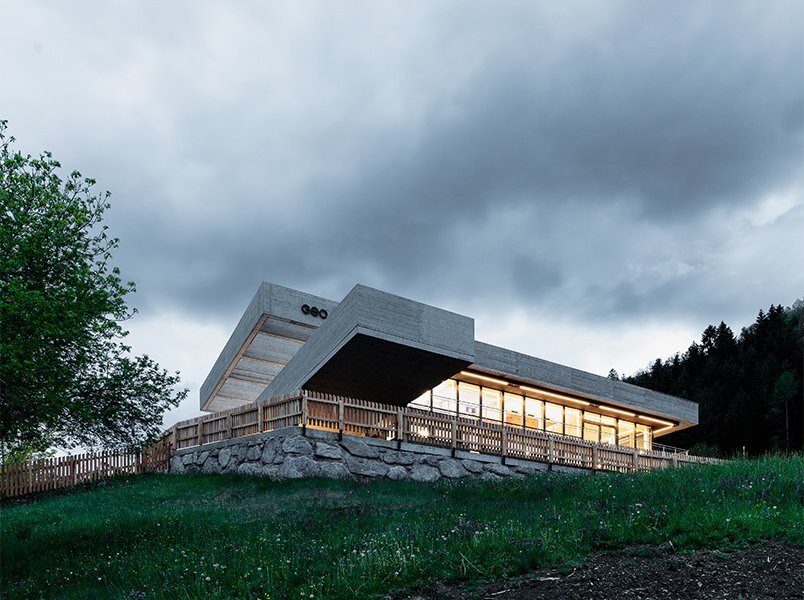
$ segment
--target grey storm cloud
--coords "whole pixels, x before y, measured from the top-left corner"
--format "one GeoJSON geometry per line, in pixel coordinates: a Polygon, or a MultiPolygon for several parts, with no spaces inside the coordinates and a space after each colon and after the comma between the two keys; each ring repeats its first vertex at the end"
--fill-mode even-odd
{"type": "MultiPolygon", "coordinates": [[[[533,303],[585,319],[612,319],[653,310],[704,312],[734,302],[765,302],[767,295],[746,292],[768,288],[767,279],[749,280],[769,257],[749,254],[738,264],[730,249],[736,234],[762,235],[757,227],[725,228],[720,224],[776,195],[793,194],[793,207],[778,218],[797,225],[770,224],[793,240],[785,252],[804,259],[804,249],[789,232],[802,222],[804,107],[803,8],[799,1],[676,4],[666,2],[548,3],[475,6],[453,3],[399,13],[386,4],[327,8],[316,20],[249,5],[209,18],[172,9],[157,30],[138,22],[130,39],[109,51],[110,101],[133,111],[109,112],[117,138],[96,130],[112,152],[85,148],[83,157],[114,195],[110,220],[122,239],[119,259],[140,285],[139,304],[176,305],[201,315],[236,314],[263,278],[338,298],[357,281],[427,301],[447,303],[452,296],[509,306],[533,303]],[[149,95],[141,102],[136,100],[141,85],[149,95]],[[143,73],[139,61],[158,66],[143,73]],[[183,20],[181,37],[170,27],[183,20]],[[260,41],[251,49],[240,39],[260,41]]],[[[791,277],[776,293],[804,288],[800,273],[791,277]]],[[[98,28],[110,21],[96,16],[98,28]]]]}

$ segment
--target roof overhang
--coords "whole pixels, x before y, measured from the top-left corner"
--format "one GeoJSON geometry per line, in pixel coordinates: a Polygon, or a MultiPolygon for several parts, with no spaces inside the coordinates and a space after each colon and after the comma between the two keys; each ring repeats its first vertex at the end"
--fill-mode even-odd
{"type": "Polygon", "coordinates": [[[379,402],[404,405],[474,361],[474,319],[364,286],[358,285],[347,295],[317,332],[299,351],[263,392],[260,398],[270,398],[304,388],[379,402]]]}

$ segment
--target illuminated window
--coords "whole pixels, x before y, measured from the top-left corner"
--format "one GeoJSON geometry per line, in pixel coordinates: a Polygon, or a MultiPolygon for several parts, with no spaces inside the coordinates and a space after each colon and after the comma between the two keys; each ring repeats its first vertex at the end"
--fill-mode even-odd
{"type": "Polygon", "coordinates": [[[564,415],[565,435],[577,437],[581,437],[582,431],[582,412],[578,409],[566,407],[564,410],[564,415]]]}
{"type": "Polygon", "coordinates": [[[457,409],[457,382],[451,379],[439,384],[433,391],[433,411],[436,412],[455,414],[457,409]]]}
{"type": "Polygon", "coordinates": [[[480,411],[480,388],[479,386],[463,382],[459,382],[458,387],[458,392],[459,412],[460,416],[479,417],[480,411]]]}
{"type": "Polygon", "coordinates": [[[592,442],[598,442],[600,434],[600,415],[595,413],[584,412],[583,439],[592,442]]]}
{"type": "Polygon", "coordinates": [[[526,397],[525,400],[525,426],[529,429],[543,429],[543,418],[544,404],[541,400],[537,400],[532,398],[526,397]]]}
{"type": "Polygon", "coordinates": [[[635,426],[633,422],[623,420],[619,420],[618,437],[618,443],[619,445],[633,448],[635,444],[635,426]]]}
{"type": "Polygon", "coordinates": [[[483,387],[482,390],[482,419],[488,421],[500,422],[502,415],[502,392],[494,389],[483,387]]]}
{"type": "Polygon", "coordinates": [[[422,409],[430,410],[431,391],[429,390],[421,395],[410,403],[410,407],[422,409]]]}
{"type": "Polygon", "coordinates": [[[563,407],[560,405],[547,402],[545,405],[545,416],[546,430],[550,432],[559,433],[559,434],[563,433],[563,407]]]}
{"type": "Polygon", "coordinates": [[[601,443],[614,445],[616,442],[616,418],[608,416],[601,416],[600,419],[601,427],[600,425],[601,439],[600,437],[601,443]]]}
{"type": "Polygon", "coordinates": [[[651,437],[651,429],[648,425],[636,424],[636,447],[640,449],[646,450],[650,450],[652,448],[651,437]]]}
{"type": "Polygon", "coordinates": [[[524,400],[523,396],[506,392],[504,395],[505,407],[505,422],[508,424],[520,427],[524,424],[523,418],[524,410],[524,400]]]}

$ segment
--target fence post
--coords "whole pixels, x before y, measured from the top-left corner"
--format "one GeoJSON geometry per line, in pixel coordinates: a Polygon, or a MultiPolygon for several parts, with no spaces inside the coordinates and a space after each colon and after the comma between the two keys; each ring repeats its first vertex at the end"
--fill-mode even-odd
{"type": "Polygon", "coordinates": [[[593,443],[592,448],[592,470],[596,470],[600,468],[599,459],[599,449],[597,445],[593,443]]]}
{"type": "Polygon", "coordinates": [[[548,439],[548,463],[555,463],[555,441],[552,437],[548,439]]]}
{"type": "Polygon", "coordinates": [[[632,467],[634,471],[638,471],[638,450],[634,449],[632,456],[632,467]]]}
{"type": "Polygon", "coordinates": [[[339,439],[343,440],[344,420],[344,413],[345,411],[343,398],[339,398],[338,403],[338,426],[337,424],[338,429],[339,439]]]}
{"type": "Polygon", "coordinates": [[[451,454],[454,458],[456,452],[457,446],[457,420],[455,417],[451,422],[451,454]]]}
{"type": "Polygon", "coordinates": [[[224,439],[232,439],[232,423],[233,417],[232,413],[229,413],[226,418],[226,438],[224,439]]]}
{"type": "Polygon", "coordinates": [[[397,448],[400,449],[401,448],[401,444],[404,440],[404,413],[403,409],[399,409],[397,413],[396,422],[396,428],[397,448]]]}
{"type": "Polygon", "coordinates": [[[203,445],[203,417],[199,416],[197,419],[197,445],[203,445]]]}
{"type": "Polygon", "coordinates": [[[70,456],[70,477],[71,487],[77,486],[77,458],[74,456],[70,456]]]}
{"type": "Polygon", "coordinates": [[[501,431],[501,462],[504,466],[506,463],[506,459],[508,446],[507,439],[507,429],[503,424],[501,431]]]}
{"type": "Polygon", "coordinates": [[[302,435],[307,435],[307,394],[306,392],[302,394],[302,412],[301,417],[302,435]]]}

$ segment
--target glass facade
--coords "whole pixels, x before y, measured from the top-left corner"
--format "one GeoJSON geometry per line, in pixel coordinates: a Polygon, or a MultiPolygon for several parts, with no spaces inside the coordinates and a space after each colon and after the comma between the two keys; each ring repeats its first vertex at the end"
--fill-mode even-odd
{"type": "Polygon", "coordinates": [[[538,390],[534,389],[532,394],[518,394],[478,384],[448,379],[410,403],[412,407],[439,413],[455,415],[489,422],[504,423],[509,426],[542,431],[579,438],[587,441],[645,450],[652,449],[652,428],[633,419],[625,419],[605,414],[605,409],[598,411],[594,408],[583,408],[568,405],[574,402],[588,406],[586,401],[567,399],[567,405],[555,398],[556,394],[545,391],[542,399],[538,390]]]}

